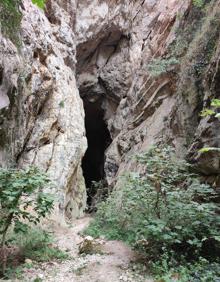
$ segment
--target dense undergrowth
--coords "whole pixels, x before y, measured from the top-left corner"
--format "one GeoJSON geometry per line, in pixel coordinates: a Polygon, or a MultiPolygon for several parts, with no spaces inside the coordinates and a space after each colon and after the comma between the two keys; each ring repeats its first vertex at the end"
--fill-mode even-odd
{"type": "Polygon", "coordinates": [[[6,278],[21,272],[21,265],[28,259],[34,262],[48,261],[52,259],[61,259],[66,258],[66,254],[62,252],[53,245],[52,238],[49,234],[42,230],[39,226],[41,219],[46,217],[53,211],[54,197],[49,193],[51,186],[51,182],[48,176],[37,168],[31,167],[25,170],[13,169],[0,169],[0,276],[6,278]]]}
{"type": "Polygon", "coordinates": [[[130,173],[123,178],[118,189],[115,190],[107,200],[99,205],[95,219],[85,233],[96,237],[103,235],[110,239],[119,239],[128,243],[141,253],[144,260],[151,267],[151,271],[158,277],[162,277],[164,281],[172,281],[172,276],[176,275],[178,281],[219,281],[210,279],[210,277],[219,277],[219,262],[220,240],[219,233],[220,221],[218,213],[219,209],[215,202],[216,194],[215,190],[207,184],[200,183],[198,176],[190,170],[190,165],[183,161],[176,159],[174,154],[170,148],[153,148],[146,154],[138,158],[139,162],[146,166],[146,170],[143,174],[130,173]]]}
{"type": "Polygon", "coordinates": [[[24,270],[32,267],[39,262],[42,262],[54,260],[64,260],[68,258],[68,253],[64,252],[55,246],[54,239],[52,235],[46,231],[38,227],[28,229],[28,232],[24,234],[19,234],[11,233],[9,240],[9,244],[12,248],[14,250],[11,254],[8,259],[8,265],[6,270],[4,274],[4,278],[9,279],[23,279],[23,274],[24,270]]]}

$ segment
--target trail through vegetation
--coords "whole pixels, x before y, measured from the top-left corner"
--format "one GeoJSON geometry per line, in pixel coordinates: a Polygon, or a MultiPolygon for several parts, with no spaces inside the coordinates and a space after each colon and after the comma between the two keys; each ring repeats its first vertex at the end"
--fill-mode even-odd
{"type": "Polygon", "coordinates": [[[23,267],[11,281],[33,281],[38,282],[42,281],[53,282],[84,282],[88,281],[93,282],[121,282],[125,281],[130,282],[149,282],[153,281],[141,272],[143,269],[138,264],[134,263],[137,259],[135,252],[123,242],[115,241],[100,240],[101,244],[100,250],[91,249],[88,254],[86,253],[79,254],[80,246],[84,240],[83,236],[79,234],[87,227],[91,220],[90,216],[74,221],[71,227],[63,227],[51,224],[49,228],[54,234],[56,241],[55,243],[57,247],[68,254],[68,259],[58,260],[54,260],[40,263],[33,260],[27,260],[23,267]]]}
{"type": "Polygon", "coordinates": [[[218,194],[215,188],[209,183],[205,183],[201,178],[186,161],[178,159],[171,147],[154,147],[147,152],[137,157],[137,162],[143,165],[143,169],[140,173],[130,172],[122,178],[118,186],[106,200],[99,205],[95,220],[85,232],[94,237],[106,236],[110,240],[122,240],[135,248],[142,256],[144,261],[158,280],[167,282],[178,281],[182,282],[219,281],[220,273],[219,255],[220,251],[220,239],[219,235],[220,225],[218,194]]]}

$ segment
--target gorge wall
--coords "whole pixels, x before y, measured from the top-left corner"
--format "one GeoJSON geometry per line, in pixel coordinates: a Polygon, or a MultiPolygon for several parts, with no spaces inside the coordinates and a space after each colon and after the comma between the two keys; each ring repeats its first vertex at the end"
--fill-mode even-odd
{"type": "Polygon", "coordinates": [[[18,47],[3,33],[0,37],[0,106],[1,110],[0,123],[0,156],[2,166],[26,167],[32,165],[37,166],[49,173],[54,182],[54,193],[57,197],[57,211],[68,220],[82,215],[86,205],[85,177],[87,183],[103,177],[113,187],[122,173],[132,169],[139,170],[133,156],[147,150],[152,144],[169,144],[175,147],[178,155],[189,159],[199,171],[212,179],[220,172],[219,156],[217,152],[199,153],[199,149],[205,146],[220,147],[220,124],[217,118],[209,117],[202,117],[198,114],[205,107],[209,107],[211,98],[219,98],[220,94],[220,1],[207,1],[206,9],[198,7],[189,0],[140,0],[135,1],[115,0],[89,0],[79,1],[71,0],[47,1],[46,10],[42,11],[32,4],[30,0],[23,0],[19,8],[22,14],[20,33],[20,46],[18,47]],[[90,151],[85,155],[88,140],[90,151]],[[97,165],[93,166],[93,159],[97,165]]]}

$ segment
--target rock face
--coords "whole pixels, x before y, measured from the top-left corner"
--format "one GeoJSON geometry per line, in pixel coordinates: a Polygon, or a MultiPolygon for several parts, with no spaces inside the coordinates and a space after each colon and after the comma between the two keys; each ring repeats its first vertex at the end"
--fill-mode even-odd
{"type": "Polygon", "coordinates": [[[55,183],[54,194],[58,197],[59,211],[68,218],[82,215],[86,204],[85,186],[81,168],[81,160],[85,152],[87,144],[85,134],[83,105],[76,84],[74,69],[75,63],[75,51],[74,34],[71,28],[71,24],[74,19],[58,4],[53,5],[54,13],[59,24],[52,24],[42,11],[27,1],[23,1],[22,12],[23,16],[21,24],[22,36],[22,45],[20,53],[11,47],[11,43],[2,38],[6,48],[2,52],[3,86],[5,90],[2,94],[3,105],[8,103],[6,96],[15,96],[11,101],[11,105],[4,109],[4,126],[1,133],[7,136],[1,145],[3,158],[15,162],[20,167],[35,165],[48,172],[55,183]],[[6,53],[12,52],[11,59],[6,53]]]}
{"type": "Polygon", "coordinates": [[[190,0],[144,0],[131,1],[119,0],[86,0],[82,1],[68,0],[56,1],[48,0],[45,12],[41,11],[27,0],[23,0],[20,8],[23,15],[21,25],[21,45],[19,49],[6,37],[1,34],[0,61],[0,106],[1,110],[0,147],[0,158],[3,166],[14,165],[21,167],[35,165],[48,172],[55,183],[54,193],[58,196],[57,211],[68,220],[82,215],[86,205],[86,190],[81,165],[87,146],[84,118],[83,100],[93,104],[99,101],[112,141],[106,150],[104,167],[106,179],[109,185],[114,185],[120,175],[130,169],[139,169],[131,157],[146,150],[153,144],[164,143],[173,145],[181,157],[187,155],[188,159],[195,164],[200,171],[208,175],[220,172],[219,156],[211,152],[205,155],[197,152],[204,146],[220,147],[220,123],[216,118],[201,118],[198,113],[210,103],[210,98],[219,97],[220,66],[219,68],[220,52],[219,26],[220,18],[220,1],[211,1],[206,9],[195,7],[190,0]]]}

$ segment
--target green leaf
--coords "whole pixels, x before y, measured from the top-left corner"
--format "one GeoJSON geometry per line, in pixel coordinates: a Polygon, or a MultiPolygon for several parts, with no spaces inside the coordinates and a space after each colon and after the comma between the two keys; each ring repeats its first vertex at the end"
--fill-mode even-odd
{"type": "Polygon", "coordinates": [[[17,220],[16,222],[15,220],[14,231],[16,233],[26,233],[28,229],[28,228],[27,224],[22,223],[22,222],[17,220]]]}
{"type": "Polygon", "coordinates": [[[214,116],[217,118],[220,118],[220,113],[218,113],[214,116]]]}
{"type": "Polygon", "coordinates": [[[65,105],[63,99],[59,104],[60,107],[63,108],[64,108],[65,105]]]}
{"type": "MultiPolygon", "coordinates": [[[[45,194],[41,192],[43,188],[47,186],[48,182],[48,178],[46,174],[40,171],[36,168],[30,168],[26,170],[12,169],[0,169],[0,229],[2,234],[7,235],[7,231],[10,227],[14,227],[14,232],[26,232],[28,224],[32,223],[39,222],[41,218],[46,216],[53,208],[53,199],[50,194],[45,194]],[[30,207],[30,209],[26,208],[30,207]],[[35,211],[33,214],[33,210],[35,211]]],[[[3,241],[4,236],[2,236],[3,241]]]]}
{"type": "Polygon", "coordinates": [[[202,111],[201,111],[200,115],[201,117],[205,117],[210,116],[215,114],[215,111],[214,111],[210,109],[206,108],[202,111]]]}
{"type": "Polygon", "coordinates": [[[32,3],[36,5],[41,9],[44,9],[45,7],[45,0],[32,0],[32,3]]]}
{"type": "Polygon", "coordinates": [[[194,6],[198,8],[202,8],[204,6],[205,2],[205,0],[193,0],[193,2],[194,6]]]}
{"type": "Polygon", "coordinates": [[[212,99],[211,104],[211,106],[218,108],[220,107],[220,99],[212,99]]]}
{"type": "Polygon", "coordinates": [[[214,236],[214,239],[219,242],[220,242],[220,236],[214,236]]]}
{"type": "Polygon", "coordinates": [[[200,153],[204,153],[212,151],[215,151],[220,152],[220,148],[214,147],[205,147],[199,150],[200,153]]]}

